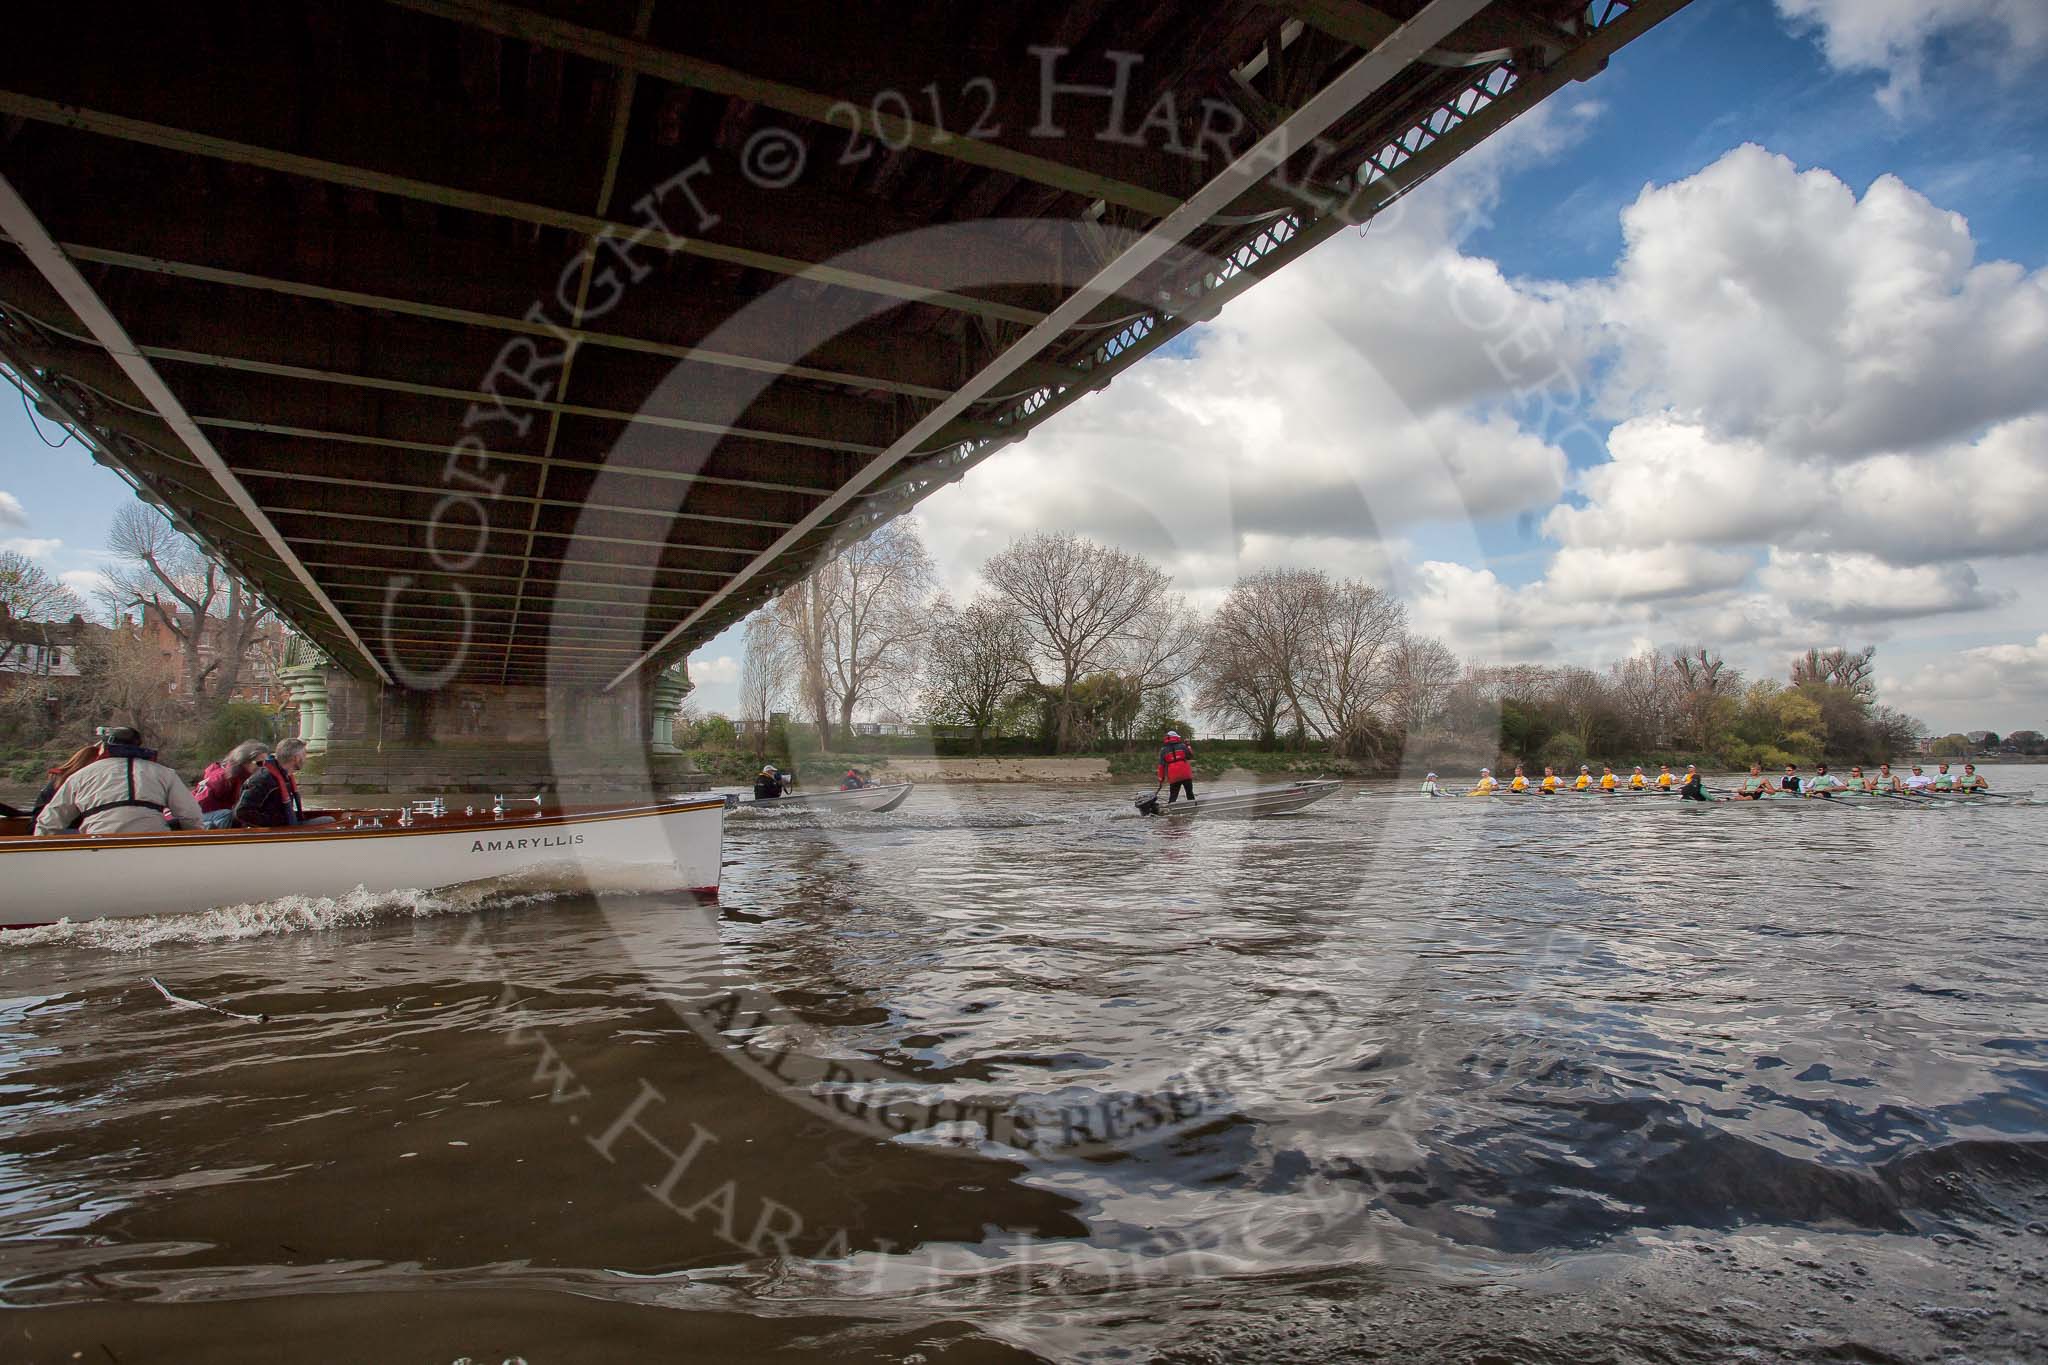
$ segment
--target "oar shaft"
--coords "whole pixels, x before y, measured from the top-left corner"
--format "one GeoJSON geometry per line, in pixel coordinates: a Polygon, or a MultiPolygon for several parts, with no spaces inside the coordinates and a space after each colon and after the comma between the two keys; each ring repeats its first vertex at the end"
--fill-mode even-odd
{"type": "Polygon", "coordinates": [[[145,979],[169,1002],[184,1007],[201,1009],[244,1022],[268,1022],[267,1014],[245,1014],[178,995],[165,986],[158,978],[152,976],[145,979]]]}

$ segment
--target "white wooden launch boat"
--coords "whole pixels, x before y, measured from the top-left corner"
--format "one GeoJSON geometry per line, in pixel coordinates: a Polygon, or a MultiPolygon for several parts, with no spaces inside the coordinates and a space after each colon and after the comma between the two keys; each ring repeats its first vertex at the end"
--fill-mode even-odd
{"type": "Polygon", "coordinates": [[[736,809],[745,809],[757,806],[764,809],[786,809],[802,811],[859,811],[871,813],[883,813],[895,810],[907,800],[915,785],[912,781],[889,784],[876,784],[858,788],[825,790],[788,795],[773,800],[757,801],[734,796],[729,803],[736,809]]]}
{"type": "Polygon", "coordinates": [[[1333,795],[1342,785],[1335,779],[1301,780],[1285,785],[1243,789],[1224,789],[1200,795],[1197,800],[1168,803],[1161,797],[1143,797],[1137,803],[1142,813],[1175,819],[1230,816],[1259,817],[1292,813],[1333,795]],[[1156,811],[1150,808],[1153,801],[1157,801],[1156,811]]]}
{"type": "Polygon", "coordinates": [[[715,898],[720,878],[724,801],[715,795],[638,806],[544,809],[466,814],[406,813],[395,810],[337,811],[338,823],[273,830],[175,831],[99,836],[32,836],[25,820],[0,820],[0,929],[81,919],[193,912],[296,895],[337,896],[354,891],[435,890],[551,866],[674,868],[674,887],[715,898]]]}

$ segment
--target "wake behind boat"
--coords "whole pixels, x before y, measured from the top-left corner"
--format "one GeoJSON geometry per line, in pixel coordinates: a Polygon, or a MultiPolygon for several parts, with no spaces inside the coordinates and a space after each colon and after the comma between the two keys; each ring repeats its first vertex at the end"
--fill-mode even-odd
{"type": "Polygon", "coordinates": [[[783,796],[764,800],[730,796],[725,799],[731,809],[793,809],[803,811],[844,811],[855,810],[872,813],[884,813],[895,810],[907,800],[916,784],[911,781],[891,784],[873,784],[857,788],[846,788],[783,796]]]}
{"type": "Polygon", "coordinates": [[[182,830],[130,834],[33,836],[23,820],[0,821],[0,883],[8,888],[0,928],[19,928],[71,919],[186,913],[295,895],[338,896],[354,891],[432,890],[482,881],[544,865],[634,865],[673,868],[675,888],[715,898],[721,872],[723,800],[713,795],[645,805],[455,815],[428,810],[337,812],[339,824],[274,829],[182,830]]]}
{"type": "Polygon", "coordinates": [[[1227,789],[1204,795],[1196,799],[1159,804],[1156,793],[1136,801],[1140,813],[1175,819],[1230,816],[1259,817],[1292,813],[1324,799],[1337,791],[1342,783],[1333,779],[1302,780],[1285,785],[1233,790],[1227,789]]]}

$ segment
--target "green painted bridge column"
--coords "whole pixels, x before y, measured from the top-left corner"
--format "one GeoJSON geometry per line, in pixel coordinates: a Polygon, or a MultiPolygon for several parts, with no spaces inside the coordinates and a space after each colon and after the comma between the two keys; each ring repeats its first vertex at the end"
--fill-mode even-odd
{"type": "Polygon", "coordinates": [[[280,671],[280,676],[289,688],[298,712],[298,737],[305,740],[309,755],[323,754],[328,748],[330,725],[328,684],[323,666],[315,662],[280,671]]]}
{"type": "Polygon", "coordinates": [[[648,689],[650,708],[648,735],[650,752],[660,755],[673,755],[682,752],[675,742],[674,721],[681,703],[694,688],[685,661],[678,663],[655,678],[648,689]]]}

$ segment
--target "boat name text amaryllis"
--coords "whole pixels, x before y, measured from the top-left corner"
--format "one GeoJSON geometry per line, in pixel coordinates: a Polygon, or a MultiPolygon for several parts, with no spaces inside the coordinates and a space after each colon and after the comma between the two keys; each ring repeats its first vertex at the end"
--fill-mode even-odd
{"type": "Polygon", "coordinates": [[[513,839],[479,839],[473,842],[472,852],[505,852],[565,847],[580,845],[585,842],[585,836],[581,833],[553,836],[524,837],[513,839]]]}

